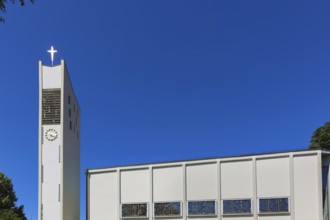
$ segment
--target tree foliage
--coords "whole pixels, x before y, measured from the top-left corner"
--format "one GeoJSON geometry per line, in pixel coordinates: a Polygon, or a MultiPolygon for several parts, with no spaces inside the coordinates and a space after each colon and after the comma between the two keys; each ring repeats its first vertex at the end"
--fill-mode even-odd
{"type": "Polygon", "coordinates": [[[23,205],[19,206],[16,205],[17,200],[18,200],[14,191],[13,186],[11,179],[7,177],[2,173],[0,171],[0,219],[3,220],[27,220],[27,219],[24,213],[24,207],[23,205]]]}
{"type": "Polygon", "coordinates": [[[313,134],[310,141],[309,149],[323,149],[330,150],[330,122],[326,122],[324,125],[316,129],[313,134]]]}
{"type": "MultiPolygon", "coordinates": [[[[5,13],[6,11],[6,5],[8,4],[8,0],[0,0],[0,12],[5,13]]],[[[29,1],[33,3],[35,1],[33,0],[9,0],[9,3],[15,4],[13,3],[20,2],[18,3],[22,6],[24,6],[26,1],[29,1]]],[[[0,15],[0,23],[4,23],[5,21],[4,17],[0,15]]]]}

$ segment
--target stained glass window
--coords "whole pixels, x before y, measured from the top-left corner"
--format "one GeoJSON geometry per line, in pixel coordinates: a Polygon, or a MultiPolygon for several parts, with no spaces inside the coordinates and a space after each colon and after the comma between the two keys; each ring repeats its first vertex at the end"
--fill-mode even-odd
{"type": "Polygon", "coordinates": [[[138,204],[122,204],[122,216],[123,218],[128,217],[145,217],[149,216],[147,214],[148,207],[147,209],[147,203],[140,203],[138,204]]]}
{"type": "Polygon", "coordinates": [[[216,215],[216,202],[214,201],[189,201],[188,204],[188,214],[189,216],[202,215],[216,215]]]}
{"type": "Polygon", "coordinates": [[[269,198],[267,199],[259,199],[259,213],[276,213],[289,212],[289,205],[288,198],[269,198]]]}
{"type": "Polygon", "coordinates": [[[162,203],[154,203],[154,215],[157,216],[181,216],[181,202],[166,202],[162,203]]]}
{"type": "Polygon", "coordinates": [[[247,214],[252,213],[251,210],[251,199],[244,199],[242,200],[223,200],[223,214],[247,214]]]}

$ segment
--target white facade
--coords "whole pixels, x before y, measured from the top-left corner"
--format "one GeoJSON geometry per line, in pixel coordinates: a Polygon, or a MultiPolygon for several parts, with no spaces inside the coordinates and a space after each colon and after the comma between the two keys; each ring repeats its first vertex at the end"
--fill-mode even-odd
{"type": "Polygon", "coordinates": [[[255,220],[328,220],[326,213],[328,209],[328,202],[324,202],[324,198],[328,199],[328,191],[323,191],[328,181],[328,174],[330,152],[316,150],[314,151],[303,151],[221,158],[138,165],[93,169],[88,169],[86,173],[87,197],[87,220],[94,220],[107,219],[111,220],[128,219],[172,219],[179,220],[194,219],[223,220],[227,219],[234,220],[242,219],[255,220]]]}
{"type": "Polygon", "coordinates": [[[80,175],[80,139],[79,135],[80,129],[80,109],[72,87],[66,66],[63,59],[60,65],[51,67],[43,65],[41,61],[39,63],[39,191],[38,220],[80,220],[80,175]]]}

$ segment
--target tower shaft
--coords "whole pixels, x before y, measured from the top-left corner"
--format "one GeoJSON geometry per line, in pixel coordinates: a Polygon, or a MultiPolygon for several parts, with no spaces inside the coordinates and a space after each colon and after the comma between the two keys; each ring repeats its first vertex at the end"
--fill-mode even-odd
{"type": "Polygon", "coordinates": [[[64,61],[62,60],[60,65],[51,67],[43,65],[39,60],[39,203],[38,208],[39,214],[39,220],[80,220],[80,215],[79,205],[80,203],[80,123],[80,108],[72,87],[68,72],[64,61]]]}

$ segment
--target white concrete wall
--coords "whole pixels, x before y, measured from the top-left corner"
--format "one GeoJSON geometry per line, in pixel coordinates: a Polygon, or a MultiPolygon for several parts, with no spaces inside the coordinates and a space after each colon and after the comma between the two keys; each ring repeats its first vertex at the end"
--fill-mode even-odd
{"type": "Polygon", "coordinates": [[[39,204],[38,208],[39,212],[39,219],[58,220],[61,218],[60,187],[62,182],[61,179],[61,174],[62,166],[59,157],[61,149],[62,139],[61,125],[41,125],[42,117],[41,111],[42,101],[42,89],[57,89],[61,88],[61,66],[50,67],[44,66],[39,61],[39,204]],[[45,137],[45,133],[49,128],[56,129],[59,137],[53,141],[48,141],[45,137]]]}
{"type": "Polygon", "coordinates": [[[149,203],[149,220],[155,219],[152,208],[154,202],[182,202],[182,216],[170,219],[190,219],[199,220],[203,219],[214,220],[223,220],[227,219],[234,220],[242,219],[249,220],[322,220],[321,168],[321,151],[303,151],[301,152],[294,152],[252,156],[190,161],[185,161],[173,163],[156,164],[88,170],[88,216],[88,220],[109,219],[119,219],[118,211],[123,203],[149,203]],[[290,213],[274,214],[258,214],[258,198],[280,198],[282,197],[288,198],[290,205],[290,213]],[[209,216],[187,217],[187,202],[197,200],[215,200],[218,204],[216,217],[209,216]],[[230,216],[222,214],[221,203],[225,199],[252,199],[252,214],[230,216]],[[100,203],[110,204],[108,209],[97,207],[100,203]],[[109,180],[109,173],[113,179],[109,180]]]}
{"type": "Polygon", "coordinates": [[[186,165],[186,170],[187,200],[216,200],[217,198],[218,187],[217,180],[217,163],[210,163],[212,164],[186,165]]]}
{"type": "Polygon", "coordinates": [[[168,201],[172,202],[177,201],[182,201],[183,199],[183,170],[182,166],[173,166],[175,167],[154,168],[153,171],[153,197],[154,201],[159,202],[164,202],[168,201]]]}
{"type": "Polygon", "coordinates": [[[121,203],[129,203],[148,202],[149,200],[149,191],[150,187],[149,174],[149,169],[140,169],[136,170],[129,170],[121,171],[120,175],[121,177],[121,181],[120,179],[121,185],[120,187],[121,191],[121,203]]]}
{"type": "Polygon", "coordinates": [[[62,70],[61,65],[56,66],[52,67],[46,66],[42,66],[42,88],[45,89],[57,89],[62,87],[62,76],[61,74],[62,70]]]}
{"type": "Polygon", "coordinates": [[[289,161],[289,157],[287,156],[285,157],[273,158],[271,159],[267,158],[263,159],[259,159],[256,161],[257,185],[257,198],[280,197],[290,197],[290,185],[289,172],[290,168],[289,161]]]}
{"type": "Polygon", "coordinates": [[[252,164],[252,160],[241,161],[237,161],[221,162],[221,199],[251,199],[253,196],[253,183],[252,168],[253,170],[252,164]]]}
{"type": "Polygon", "coordinates": [[[52,220],[56,220],[60,219],[60,190],[59,188],[61,184],[61,164],[59,158],[61,146],[61,140],[62,139],[58,138],[53,141],[49,141],[45,138],[45,134],[48,129],[55,129],[58,131],[58,135],[61,136],[60,129],[60,125],[44,125],[43,128],[43,135],[42,154],[42,169],[41,192],[43,208],[43,219],[52,220]]]}
{"type": "MultiPolygon", "coordinates": [[[[288,197],[290,198],[290,185],[289,170],[290,172],[289,156],[284,157],[275,158],[269,159],[270,158],[261,159],[256,160],[257,188],[257,199],[264,198],[288,197]]],[[[270,220],[274,219],[283,220],[287,220],[291,219],[291,216],[286,215],[282,216],[261,216],[257,219],[264,220],[270,220]]]]}
{"type": "MultiPolygon", "coordinates": [[[[229,161],[221,162],[220,167],[221,167],[220,172],[221,176],[220,180],[221,180],[220,186],[221,190],[221,200],[240,199],[253,199],[253,163],[251,159],[247,160],[235,161],[229,161]]],[[[223,216],[222,218],[231,220],[242,219],[242,217],[229,216],[223,216]]],[[[247,220],[252,220],[253,218],[251,215],[246,217],[246,214],[243,218],[247,220]]],[[[222,215],[222,209],[220,213],[222,215]]]]}
{"type": "Polygon", "coordinates": [[[319,174],[317,171],[319,165],[317,155],[314,156],[305,157],[301,156],[295,156],[294,159],[294,202],[295,218],[301,220],[320,219],[321,217],[319,211],[321,205],[319,199],[319,192],[320,188],[319,184],[319,174]]]}
{"type": "Polygon", "coordinates": [[[79,106],[73,91],[67,70],[63,59],[60,65],[52,67],[43,66],[41,60],[39,63],[39,209],[39,219],[50,220],[80,220],[80,140],[76,132],[69,128],[70,119],[74,124],[76,131],[80,129],[80,113],[78,117],[77,111],[80,111],[79,106]],[[61,123],[57,125],[42,125],[42,89],[61,89],[61,123]],[[45,137],[45,133],[49,128],[56,129],[59,137],[53,141],[48,141],[45,137]],[[71,110],[71,117],[68,116],[68,109],[74,106],[76,111],[71,110]],[[71,104],[68,104],[67,99],[69,94],[71,97],[71,104]]]}
{"type": "MultiPolygon", "coordinates": [[[[187,200],[185,203],[188,201],[206,201],[208,200],[213,201],[217,201],[217,197],[219,189],[218,184],[218,167],[217,163],[212,163],[208,164],[192,164],[186,166],[186,184],[187,200]]],[[[199,217],[193,216],[195,217],[187,217],[190,219],[198,220],[204,217],[199,217]]],[[[211,216],[207,218],[210,220],[215,220],[218,218],[215,216],[211,216]]],[[[216,211],[218,211],[217,208],[218,204],[216,204],[216,211]]]]}
{"type": "Polygon", "coordinates": [[[63,200],[62,205],[62,210],[63,220],[80,220],[80,138],[77,133],[78,130],[80,133],[80,110],[78,102],[72,87],[71,81],[65,64],[63,60],[61,61],[62,73],[62,114],[63,144],[63,152],[62,156],[63,164],[63,185],[62,196],[63,200]],[[70,95],[70,103],[69,105],[68,98],[70,95]],[[71,116],[69,116],[69,108],[71,112],[71,116]],[[72,125],[70,130],[70,121],[72,125]]]}
{"type": "Polygon", "coordinates": [[[119,210],[120,208],[118,202],[118,195],[117,191],[118,187],[118,180],[116,172],[110,172],[108,173],[104,173],[92,175],[90,177],[90,201],[90,209],[92,210],[90,218],[93,219],[119,219],[120,215],[119,210]],[[112,187],[106,187],[110,185],[112,187]]]}

